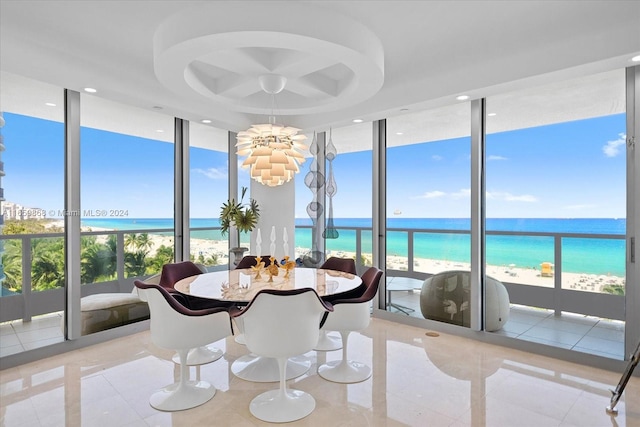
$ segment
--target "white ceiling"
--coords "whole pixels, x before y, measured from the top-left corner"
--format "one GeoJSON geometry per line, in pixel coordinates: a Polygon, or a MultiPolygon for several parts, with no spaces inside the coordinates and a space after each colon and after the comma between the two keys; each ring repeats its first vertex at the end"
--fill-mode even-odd
{"type": "MultiPolygon", "coordinates": [[[[0,70],[78,91],[88,86],[99,90],[96,96],[157,112],[194,121],[210,119],[215,127],[237,131],[245,129],[252,123],[265,121],[272,108],[270,96],[260,91],[257,81],[260,74],[276,73],[288,77],[284,92],[275,96],[277,121],[300,128],[307,133],[350,124],[353,118],[368,120],[400,116],[402,108],[412,112],[455,103],[454,97],[462,93],[478,98],[528,86],[631,66],[630,57],[640,54],[640,1],[246,1],[56,1],[0,0],[0,70]]],[[[5,88],[1,87],[3,107],[8,104],[5,88]]]]}

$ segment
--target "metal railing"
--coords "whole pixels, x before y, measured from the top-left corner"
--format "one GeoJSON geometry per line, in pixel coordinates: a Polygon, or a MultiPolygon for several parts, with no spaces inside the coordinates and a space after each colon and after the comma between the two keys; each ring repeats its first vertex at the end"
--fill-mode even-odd
{"type": "MultiPolygon", "coordinates": [[[[516,281],[502,280],[508,290],[511,303],[550,309],[560,312],[565,311],[606,318],[624,320],[624,296],[562,288],[563,239],[577,238],[590,239],[624,240],[625,235],[602,234],[488,231],[487,236],[545,237],[553,239],[553,261],[555,268],[552,287],[544,287],[516,281]]],[[[33,292],[32,287],[32,262],[22,262],[22,290],[19,294],[3,296],[0,300],[0,322],[17,319],[30,320],[32,316],[57,311],[64,309],[64,289],[60,288],[33,292]]],[[[143,276],[125,277],[125,235],[142,233],[153,234],[173,233],[173,229],[137,229],[133,230],[99,231],[82,232],[80,236],[105,235],[116,235],[116,274],[113,280],[82,285],[82,296],[106,292],[129,292],[132,288],[134,280],[143,276]]],[[[406,253],[398,254],[407,258],[406,269],[387,268],[386,273],[387,277],[401,276],[423,280],[436,272],[416,268],[415,246],[416,236],[425,234],[470,235],[470,231],[442,229],[413,229],[387,228],[387,234],[397,232],[406,234],[406,253]]],[[[335,227],[339,230],[353,231],[353,250],[348,251],[354,253],[358,272],[362,272],[367,266],[363,261],[370,252],[363,249],[363,233],[371,234],[371,228],[363,227],[335,227]]],[[[64,233],[44,233],[42,234],[0,235],[0,241],[13,240],[20,240],[22,244],[22,260],[31,260],[33,239],[62,238],[64,233]]],[[[194,228],[193,231],[219,230],[218,226],[209,228],[194,228]]],[[[297,226],[296,229],[312,231],[312,226],[297,226]]],[[[307,250],[298,246],[297,251],[307,250]]]]}

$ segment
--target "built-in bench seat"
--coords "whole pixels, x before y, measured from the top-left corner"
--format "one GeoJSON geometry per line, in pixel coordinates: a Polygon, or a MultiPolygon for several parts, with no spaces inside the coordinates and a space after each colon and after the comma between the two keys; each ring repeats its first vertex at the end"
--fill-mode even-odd
{"type": "MultiPolygon", "coordinates": [[[[139,298],[136,287],[134,287],[131,293],[100,293],[91,295],[81,298],[81,313],[82,335],[85,335],[147,319],[149,318],[149,309],[147,303],[139,298]]],[[[160,275],[158,274],[145,279],[146,283],[159,283],[160,275]]]]}

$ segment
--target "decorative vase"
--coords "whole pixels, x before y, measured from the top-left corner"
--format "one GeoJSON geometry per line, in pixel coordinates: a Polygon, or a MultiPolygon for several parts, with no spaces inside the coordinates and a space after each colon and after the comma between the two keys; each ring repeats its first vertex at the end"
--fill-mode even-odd
{"type": "Polygon", "coordinates": [[[231,248],[230,251],[234,254],[234,258],[233,262],[234,266],[237,266],[240,261],[241,261],[243,257],[245,252],[249,249],[245,247],[234,247],[236,248],[231,248]]]}

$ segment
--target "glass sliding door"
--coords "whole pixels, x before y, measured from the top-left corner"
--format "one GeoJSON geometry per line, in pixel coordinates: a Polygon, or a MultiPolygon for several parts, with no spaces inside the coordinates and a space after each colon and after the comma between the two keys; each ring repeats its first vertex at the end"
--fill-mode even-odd
{"type": "Polygon", "coordinates": [[[220,233],[219,215],[222,204],[227,201],[229,174],[228,161],[228,132],[205,124],[189,122],[189,140],[190,145],[189,158],[190,164],[189,168],[190,180],[189,200],[190,206],[190,254],[191,260],[209,269],[228,264],[228,236],[223,237],[220,233]]]}
{"type": "Polygon", "coordinates": [[[4,124],[0,128],[0,176],[1,180],[0,201],[2,212],[0,248],[2,290],[0,298],[0,322],[3,331],[0,343],[0,357],[64,341],[63,322],[65,276],[64,235],[64,89],[8,73],[2,72],[0,76],[0,102],[4,124]]]}
{"type": "Polygon", "coordinates": [[[129,306],[118,303],[120,296],[132,293],[134,279],[143,279],[160,272],[163,265],[174,261],[174,143],[174,121],[171,116],[127,106],[101,98],[97,95],[81,94],[81,266],[82,296],[109,293],[111,303],[107,309],[99,312],[82,311],[82,334],[88,334],[148,318],[148,310],[144,304],[129,306]]]}
{"type": "Polygon", "coordinates": [[[394,312],[469,327],[470,213],[470,106],[467,101],[450,106],[407,114],[387,119],[387,182],[386,252],[387,310],[394,312]]]}
{"type": "Polygon", "coordinates": [[[623,358],[625,269],[626,200],[625,87],[624,69],[603,73],[491,97],[487,99],[486,176],[486,274],[506,285],[512,306],[508,322],[497,333],[559,347],[616,358],[623,358]]]}

